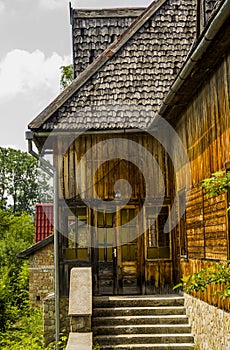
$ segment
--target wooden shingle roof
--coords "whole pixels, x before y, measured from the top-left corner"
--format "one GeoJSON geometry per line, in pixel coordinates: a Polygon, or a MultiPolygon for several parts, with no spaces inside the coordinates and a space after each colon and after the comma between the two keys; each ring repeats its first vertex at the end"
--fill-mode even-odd
{"type": "Polygon", "coordinates": [[[73,42],[73,58],[75,77],[85,70],[92,61],[97,57],[126,29],[131,25],[135,18],[141,15],[145,8],[136,8],[128,9],[124,8],[100,9],[71,9],[72,38],[73,42]]]}
{"type": "Polygon", "coordinates": [[[77,130],[95,130],[148,128],[155,115],[158,111],[165,97],[183,64],[194,43],[196,27],[196,0],[157,0],[152,3],[122,34],[77,77],[69,87],[65,90],[36,118],[29,124],[29,128],[34,131],[45,131],[60,130],[64,131],[77,130]]]}

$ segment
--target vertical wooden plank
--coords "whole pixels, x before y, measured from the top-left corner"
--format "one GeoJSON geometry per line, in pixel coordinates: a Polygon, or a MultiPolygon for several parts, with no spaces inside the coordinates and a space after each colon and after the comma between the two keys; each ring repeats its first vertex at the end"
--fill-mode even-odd
{"type": "Polygon", "coordinates": [[[75,196],[75,176],[72,175],[75,174],[75,144],[76,143],[72,142],[69,147],[69,152],[68,150],[69,156],[69,167],[68,171],[69,185],[69,196],[70,198],[74,198],[75,196]]]}

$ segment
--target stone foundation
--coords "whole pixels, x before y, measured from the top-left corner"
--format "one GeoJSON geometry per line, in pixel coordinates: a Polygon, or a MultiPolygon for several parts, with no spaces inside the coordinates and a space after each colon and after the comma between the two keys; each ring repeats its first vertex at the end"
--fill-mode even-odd
{"type": "Polygon", "coordinates": [[[207,303],[193,297],[184,293],[186,312],[190,322],[193,334],[195,338],[195,344],[199,345],[199,350],[225,350],[230,349],[230,314],[207,303]]]}
{"type": "MultiPolygon", "coordinates": [[[[55,304],[54,295],[52,294],[44,300],[43,307],[43,312],[44,334],[44,340],[45,346],[54,341],[55,341],[55,304]]],[[[68,315],[69,298],[61,298],[60,301],[60,333],[64,335],[68,335],[70,331],[70,318],[68,315]]]]}

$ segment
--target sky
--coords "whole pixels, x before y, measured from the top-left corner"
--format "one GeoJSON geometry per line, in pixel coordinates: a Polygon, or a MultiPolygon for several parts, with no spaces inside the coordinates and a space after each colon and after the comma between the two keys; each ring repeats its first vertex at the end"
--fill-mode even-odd
{"type": "MultiPolygon", "coordinates": [[[[0,0],[0,115],[0,147],[12,147],[23,151],[27,151],[27,143],[24,138],[28,123],[34,119],[60,92],[60,66],[72,63],[71,28],[69,18],[69,0],[0,0]]],[[[97,8],[120,7],[144,7],[150,4],[152,0],[71,0],[72,8],[97,8]]]]}

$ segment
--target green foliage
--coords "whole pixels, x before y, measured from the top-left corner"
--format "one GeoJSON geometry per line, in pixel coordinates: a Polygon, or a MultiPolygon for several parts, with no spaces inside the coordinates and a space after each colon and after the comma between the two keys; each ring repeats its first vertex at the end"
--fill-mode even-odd
{"type": "Polygon", "coordinates": [[[28,213],[34,213],[34,204],[41,201],[46,202],[51,201],[52,197],[51,189],[47,175],[38,168],[38,160],[24,152],[10,148],[0,148],[0,208],[4,209],[8,208],[11,212],[20,214],[24,211],[28,213]]]}
{"type": "Polygon", "coordinates": [[[100,345],[98,343],[93,346],[93,350],[100,350],[100,345]]]}
{"type": "Polygon", "coordinates": [[[60,83],[62,91],[63,90],[73,81],[74,77],[73,69],[73,65],[72,64],[67,66],[62,66],[60,67],[61,73],[61,78],[60,83]]]}
{"type": "MultiPolygon", "coordinates": [[[[59,340],[60,338],[60,340],[58,344],[59,345],[59,349],[61,350],[64,349],[62,350],[66,349],[66,345],[68,340],[68,337],[66,335],[60,334],[59,340]]],[[[55,348],[55,342],[51,343],[50,343],[47,348],[44,349],[46,350],[55,350],[56,346],[55,348]]]]}
{"type": "Polygon", "coordinates": [[[29,246],[33,243],[34,228],[31,216],[27,214],[23,214],[20,216],[15,216],[7,211],[2,210],[0,208],[0,288],[0,331],[6,331],[8,327],[17,321],[22,315],[26,315],[29,309],[28,296],[28,288],[29,274],[27,262],[16,257],[17,254],[29,246]]]}
{"type": "Polygon", "coordinates": [[[222,193],[227,192],[230,188],[230,172],[221,171],[217,171],[219,172],[213,173],[211,177],[204,180],[201,185],[204,189],[207,196],[209,197],[213,197],[221,194],[222,193]]]}
{"type": "Polygon", "coordinates": [[[184,291],[188,293],[195,292],[200,292],[198,291],[206,292],[207,286],[211,284],[220,285],[219,289],[218,286],[214,294],[214,295],[219,294],[220,298],[224,299],[230,297],[230,260],[225,262],[220,262],[216,263],[209,267],[203,268],[200,272],[185,276],[181,280],[182,282],[175,286],[174,289],[183,287],[184,291]]]}
{"type": "Polygon", "coordinates": [[[14,324],[9,327],[4,333],[0,333],[0,348],[3,350],[40,350],[44,349],[43,344],[43,336],[42,338],[43,328],[41,310],[39,309],[30,309],[29,315],[22,316],[20,320],[14,324]]]}

